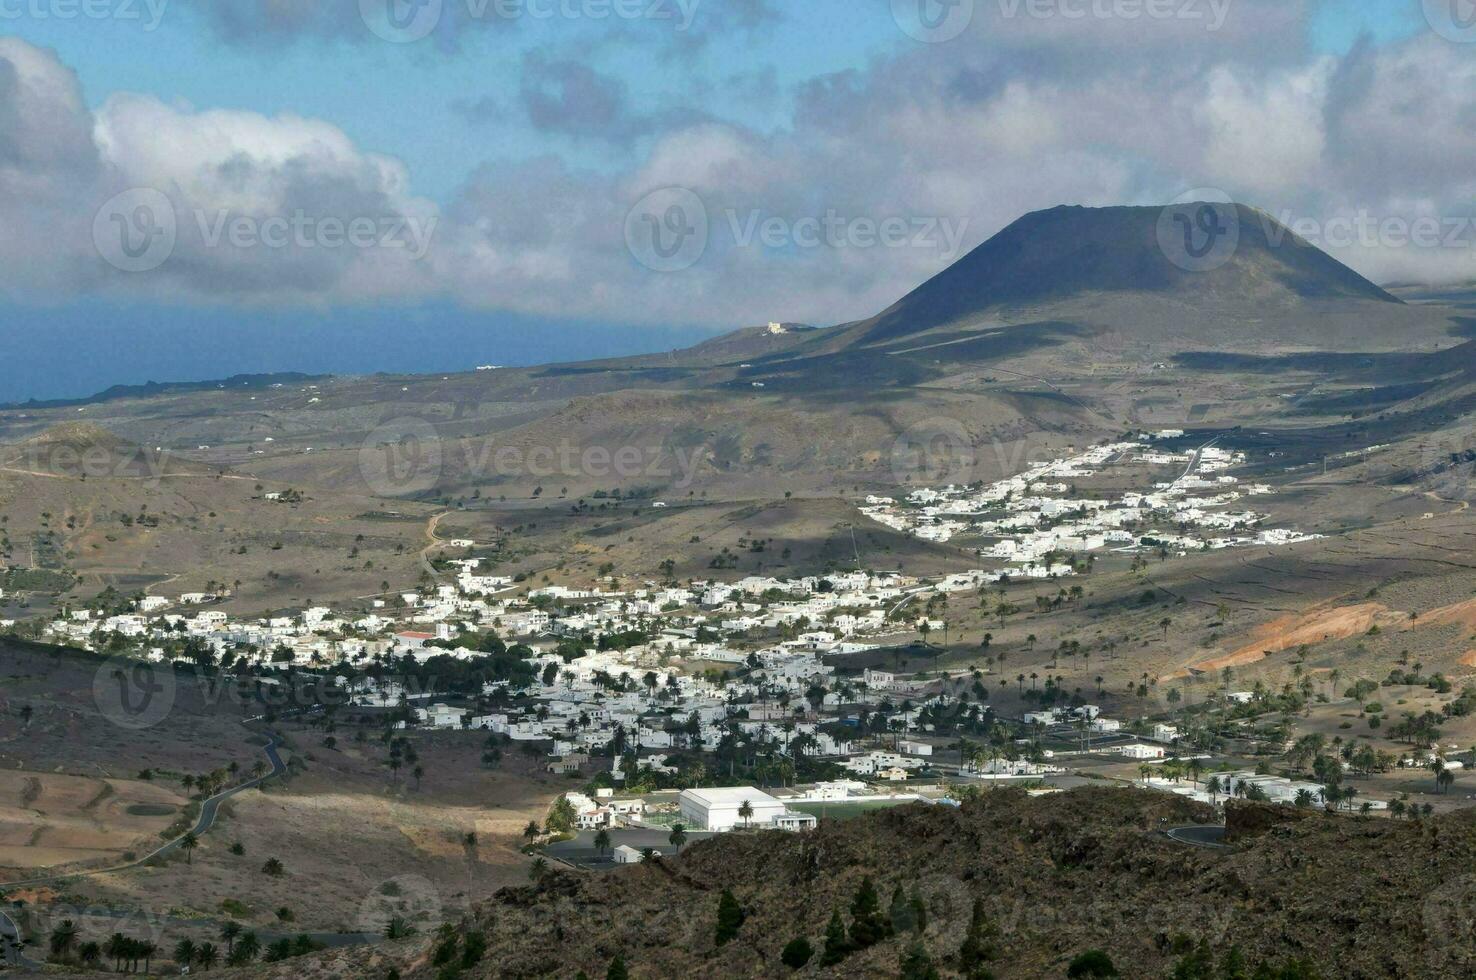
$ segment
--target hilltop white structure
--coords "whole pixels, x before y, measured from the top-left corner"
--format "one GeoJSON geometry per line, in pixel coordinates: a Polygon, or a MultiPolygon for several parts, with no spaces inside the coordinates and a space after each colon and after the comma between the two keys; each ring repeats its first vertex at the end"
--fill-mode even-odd
{"type": "Polygon", "coordinates": [[[743,827],[795,830],[807,829],[815,825],[816,819],[810,815],[789,811],[783,802],[753,787],[690,788],[679,795],[678,804],[682,816],[693,828],[713,832],[724,832],[743,827]],[[741,814],[745,804],[752,810],[746,820],[741,814]]]}

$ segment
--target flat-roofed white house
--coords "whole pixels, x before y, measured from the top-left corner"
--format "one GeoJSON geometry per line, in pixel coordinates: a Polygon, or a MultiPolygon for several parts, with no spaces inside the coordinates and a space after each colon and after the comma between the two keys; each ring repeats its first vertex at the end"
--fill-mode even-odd
{"type": "Polygon", "coordinates": [[[736,827],[771,827],[777,818],[785,814],[786,808],[782,802],[757,789],[750,787],[725,787],[721,788],[697,788],[683,791],[678,798],[678,805],[682,816],[691,827],[712,832],[730,831],[736,827]],[[751,807],[752,813],[746,822],[739,813],[745,802],[751,807]]]}
{"type": "Polygon", "coordinates": [[[634,864],[641,863],[644,859],[644,853],[629,845],[623,844],[614,847],[611,860],[618,864],[634,864]]]}

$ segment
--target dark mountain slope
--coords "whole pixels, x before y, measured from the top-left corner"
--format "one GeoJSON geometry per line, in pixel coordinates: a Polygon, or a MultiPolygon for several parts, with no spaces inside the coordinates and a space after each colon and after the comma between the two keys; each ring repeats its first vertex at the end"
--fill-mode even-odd
{"type": "Polygon", "coordinates": [[[1290,232],[1267,214],[1244,206],[1209,205],[1229,237],[1222,238],[1223,261],[1212,254],[1201,262],[1182,249],[1182,225],[1163,221],[1164,209],[1155,207],[1061,207],[1026,215],[857,330],[862,338],[874,342],[976,319],[993,311],[1063,301],[1095,293],[1139,293],[1169,296],[1193,306],[1252,317],[1264,315],[1268,305],[1282,308],[1313,300],[1344,300],[1396,304],[1401,301],[1290,232]]]}

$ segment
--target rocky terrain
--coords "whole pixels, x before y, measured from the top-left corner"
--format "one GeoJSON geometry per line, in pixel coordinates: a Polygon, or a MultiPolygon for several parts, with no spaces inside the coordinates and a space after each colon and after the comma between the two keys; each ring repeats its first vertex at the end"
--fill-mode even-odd
{"type": "Polygon", "coordinates": [[[735,834],[691,847],[682,857],[595,876],[552,870],[539,884],[502,889],[448,940],[438,936],[367,950],[292,961],[292,973],[260,967],[251,976],[384,977],[601,977],[618,958],[632,977],[757,977],[956,976],[1028,978],[1069,976],[1072,962],[1091,950],[1101,950],[1123,977],[1469,977],[1476,965],[1470,909],[1476,897],[1476,825],[1464,814],[1416,823],[1328,816],[1233,801],[1230,820],[1244,831],[1230,848],[1199,848],[1168,839],[1164,830],[1208,819],[1206,807],[1163,794],[1089,788],[1035,799],[1016,789],[987,793],[961,807],[915,806],[827,824],[811,835],[735,834]],[[870,945],[856,949],[857,896],[869,878],[878,899],[870,945]],[[717,945],[719,906],[726,891],[736,898],[741,920],[732,939],[717,945]],[[826,928],[838,912],[851,950],[827,964],[826,928]],[[797,969],[782,961],[786,945],[806,938],[813,956],[797,969]],[[485,939],[486,953],[466,958],[467,936],[485,939]]]}

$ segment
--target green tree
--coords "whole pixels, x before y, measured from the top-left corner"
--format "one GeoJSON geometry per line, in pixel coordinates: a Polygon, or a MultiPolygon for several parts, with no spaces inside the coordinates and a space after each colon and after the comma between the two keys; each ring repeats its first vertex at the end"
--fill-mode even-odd
{"type": "Polygon", "coordinates": [[[187,832],[180,840],[179,847],[187,854],[187,864],[192,864],[192,857],[193,851],[199,846],[199,838],[192,832],[187,832]]]}
{"type": "Polygon", "coordinates": [[[873,945],[889,937],[890,932],[889,924],[880,912],[878,894],[874,883],[869,875],[863,879],[851,906],[852,921],[849,932],[851,943],[856,949],[863,949],[873,945]]]}
{"type": "Polygon", "coordinates": [[[789,942],[781,952],[781,961],[791,969],[798,970],[808,964],[814,953],[813,949],[807,938],[799,937],[789,942]]]}
{"type": "Polygon", "coordinates": [[[562,796],[553,806],[546,821],[546,826],[549,831],[557,833],[567,833],[573,828],[577,815],[572,804],[562,796]]]}
{"type": "Polygon", "coordinates": [[[966,977],[985,977],[990,975],[985,965],[1000,956],[998,927],[986,913],[982,899],[975,899],[969,929],[959,951],[960,966],[966,977]]]}
{"type": "Polygon", "coordinates": [[[1071,961],[1067,970],[1067,978],[1107,978],[1120,976],[1109,955],[1098,949],[1093,949],[1080,954],[1071,961]]]}
{"type": "Polygon", "coordinates": [[[900,884],[894,889],[889,908],[889,917],[892,930],[897,934],[903,934],[917,930],[918,924],[917,908],[905,895],[900,884]]]}
{"type": "Polygon", "coordinates": [[[821,966],[832,966],[844,959],[852,950],[848,939],[844,922],[838,910],[835,910],[827,926],[824,945],[820,962],[821,966]]]}
{"type": "Polygon", "coordinates": [[[919,939],[914,941],[907,950],[902,960],[899,976],[900,980],[939,980],[939,975],[926,949],[919,939]]]}
{"type": "Polygon", "coordinates": [[[624,960],[621,956],[617,955],[609,964],[606,974],[606,980],[629,980],[629,973],[624,960]]]}
{"type": "Polygon", "coordinates": [[[68,918],[52,929],[49,938],[49,944],[52,955],[64,959],[73,949],[78,939],[78,933],[73,921],[68,918]]]}
{"type": "Polygon", "coordinates": [[[744,920],[743,910],[731,892],[725,889],[721,894],[718,905],[715,938],[715,943],[720,946],[735,938],[744,920]]]}
{"type": "Polygon", "coordinates": [[[673,825],[668,838],[671,845],[676,848],[679,854],[686,841],[688,836],[685,826],[679,822],[673,825]]]}

